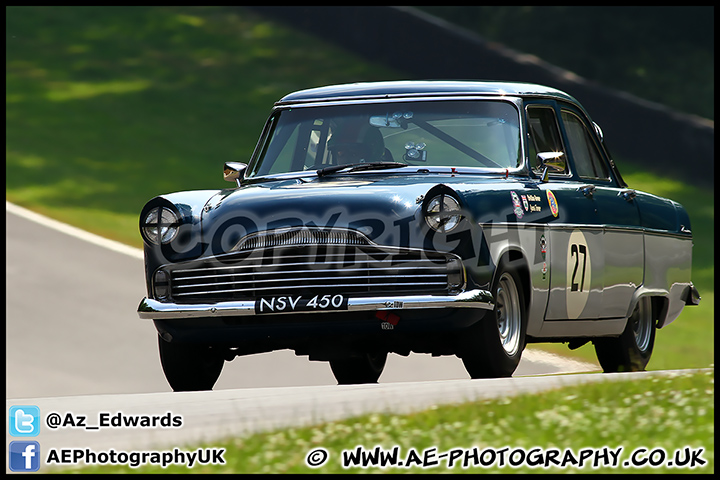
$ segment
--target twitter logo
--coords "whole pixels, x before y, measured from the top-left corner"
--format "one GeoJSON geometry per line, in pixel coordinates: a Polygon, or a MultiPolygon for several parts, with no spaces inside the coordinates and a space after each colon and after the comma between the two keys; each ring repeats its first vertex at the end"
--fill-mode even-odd
{"type": "Polygon", "coordinates": [[[12,406],[9,410],[9,432],[11,436],[20,437],[33,437],[38,435],[40,430],[40,410],[37,406],[27,405],[21,406],[12,406]]]}

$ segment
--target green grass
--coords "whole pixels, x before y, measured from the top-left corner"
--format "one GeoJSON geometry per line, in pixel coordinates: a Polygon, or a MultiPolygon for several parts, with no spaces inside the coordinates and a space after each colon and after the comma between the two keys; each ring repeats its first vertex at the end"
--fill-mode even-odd
{"type": "MultiPolygon", "coordinates": [[[[223,448],[226,465],[185,467],[177,466],[143,466],[136,468],[113,466],[74,468],[66,471],[88,473],[447,473],[714,473],[714,369],[704,372],[652,377],[648,379],[585,384],[581,387],[569,387],[534,395],[526,395],[433,408],[410,415],[374,414],[301,428],[291,428],[209,443],[202,447],[223,448]],[[422,456],[424,450],[435,448],[437,456],[455,449],[525,449],[560,450],[564,454],[567,448],[578,458],[582,449],[621,449],[618,466],[600,465],[595,469],[588,460],[582,468],[576,465],[543,467],[473,466],[472,459],[464,470],[460,459],[449,469],[447,457],[431,468],[341,468],[342,450],[354,450],[359,445],[368,450],[378,446],[388,451],[398,445],[401,459],[407,458],[412,448],[422,456]],[[687,448],[698,451],[705,464],[694,469],[662,466],[637,468],[624,465],[634,451],[643,448],[638,458],[647,459],[651,451],[663,448],[670,461],[678,450],[687,448]],[[323,466],[313,469],[305,465],[305,457],[316,448],[326,448],[330,458],[323,466]]],[[[180,450],[193,451],[200,446],[188,445],[180,450]]]]}
{"type": "Polygon", "coordinates": [[[335,83],[403,78],[398,72],[364,62],[349,53],[235,7],[7,7],[6,12],[6,196],[9,201],[134,246],[142,247],[136,218],[145,202],[159,194],[180,190],[226,188],[221,173],[224,161],[248,161],[273,102],[293,90],[335,83]]]}

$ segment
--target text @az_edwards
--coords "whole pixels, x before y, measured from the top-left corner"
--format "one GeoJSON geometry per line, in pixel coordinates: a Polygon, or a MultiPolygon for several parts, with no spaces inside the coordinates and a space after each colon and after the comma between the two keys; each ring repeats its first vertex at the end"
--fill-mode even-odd
{"type": "Polygon", "coordinates": [[[167,412],[163,415],[128,415],[121,412],[99,412],[96,419],[89,419],[84,415],[73,414],[72,412],[61,413],[53,412],[46,415],[45,423],[49,429],[76,428],[88,430],[98,430],[104,428],[180,428],[183,424],[183,417],[167,412]]]}

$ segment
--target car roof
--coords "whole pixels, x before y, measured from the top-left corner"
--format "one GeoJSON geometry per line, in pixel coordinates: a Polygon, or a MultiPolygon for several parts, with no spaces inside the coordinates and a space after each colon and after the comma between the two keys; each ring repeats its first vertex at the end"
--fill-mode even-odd
{"type": "Polygon", "coordinates": [[[578,103],[574,98],[562,91],[554,88],[536,84],[516,82],[479,81],[459,80],[455,81],[445,80],[425,80],[421,81],[400,81],[366,82],[325,86],[297,91],[286,95],[275,103],[279,106],[294,103],[302,103],[324,101],[370,98],[398,98],[420,96],[466,96],[475,95],[502,96],[507,95],[518,96],[549,97],[578,103]]]}

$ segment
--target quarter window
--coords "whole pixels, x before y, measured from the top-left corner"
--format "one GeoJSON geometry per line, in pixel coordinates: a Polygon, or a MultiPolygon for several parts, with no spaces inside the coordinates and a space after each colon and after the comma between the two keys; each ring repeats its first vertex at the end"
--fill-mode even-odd
{"type": "Polygon", "coordinates": [[[609,176],[608,170],[597,148],[592,136],[586,126],[578,116],[571,112],[566,110],[562,110],[561,114],[567,135],[570,149],[572,153],[575,167],[579,176],[584,178],[608,180],[609,176]]]}

